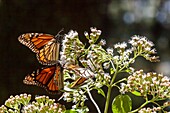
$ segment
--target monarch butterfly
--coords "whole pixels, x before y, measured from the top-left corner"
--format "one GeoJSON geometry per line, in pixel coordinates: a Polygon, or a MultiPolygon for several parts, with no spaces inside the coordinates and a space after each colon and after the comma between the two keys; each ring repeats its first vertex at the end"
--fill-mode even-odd
{"type": "Polygon", "coordinates": [[[73,71],[77,76],[78,74],[79,78],[75,80],[71,86],[73,88],[77,86],[81,85],[89,78],[93,78],[94,77],[94,73],[89,69],[80,67],[81,66],[74,65],[71,65],[64,67],[68,70],[73,71]]]}
{"type": "Polygon", "coordinates": [[[48,92],[53,94],[58,93],[58,90],[61,90],[64,86],[63,87],[63,82],[62,82],[63,80],[62,69],[59,63],[56,63],[58,64],[48,66],[44,68],[40,69],[38,69],[30,74],[27,75],[23,81],[25,84],[30,85],[34,85],[39,86],[45,88],[48,92]]]}
{"type": "Polygon", "coordinates": [[[56,60],[57,61],[59,57],[60,41],[60,36],[62,36],[58,34],[62,31],[64,31],[62,30],[60,31],[59,32],[56,36],[54,36],[49,34],[37,33],[29,33],[23,34],[18,37],[19,42],[31,49],[32,51],[36,53],[37,58],[40,63],[44,65],[52,65],[56,64],[56,60]]]}
{"type": "Polygon", "coordinates": [[[27,75],[23,81],[26,84],[31,85],[35,85],[43,87],[49,92],[54,93],[59,92],[57,91],[61,89],[64,87],[63,84],[63,77],[60,64],[58,62],[59,57],[60,41],[61,41],[60,38],[61,35],[58,34],[62,31],[63,31],[63,29],[55,36],[49,34],[39,33],[29,33],[23,34],[18,37],[19,42],[31,49],[36,55],[39,62],[44,65],[50,65],[41,69],[38,69],[31,74],[27,75]]]}
{"type": "MultiPolygon", "coordinates": [[[[44,65],[48,65],[47,67],[40,69],[38,69],[31,74],[27,75],[23,81],[26,84],[31,85],[35,85],[43,87],[49,92],[54,93],[58,92],[58,90],[60,90],[64,87],[63,84],[64,80],[63,79],[62,68],[58,61],[59,57],[60,41],[60,35],[59,34],[62,30],[55,36],[49,34],[37,33],[29,33],[23,34],[18,37],[19,42],[31,49],[32,51],[36,53],[37,58],[40,63],[44,65]]],[[[77,80],[75,80],[72,86],[73,87],[77,86],[78,85],[83,84],[86,79],[87,81],[88,76],[93,74],[91,71],[85,68],[82,68],[78,66],[72,65],[69,66],[65,68],[72,71],[76,72],[74,73],[80,76],[77,80]]]]}

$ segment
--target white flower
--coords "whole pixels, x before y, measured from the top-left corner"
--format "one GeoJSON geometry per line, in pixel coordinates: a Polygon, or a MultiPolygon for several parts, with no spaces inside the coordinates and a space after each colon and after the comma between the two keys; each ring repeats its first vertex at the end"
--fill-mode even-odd
{"type": "Polygon", "coordinates": [[[101,35],[102,31],[101,30],[97,30],[97,35],[101,35]]]}
{"type": "Polygon", "coordinates": [[[157,77],[153,77],[152,79],[152,83],[153,82],[157,80],[157,77]]]}
{"type": "Polygon", "coordinates": [[[72,36],[74,32],[75,31],[71,30],[69,32],[65,37],[69,38],[72,37],[72,36]]]}
{"type": "Polygon", "coordinates": [[[169,80],[170,79],[166,76],[164,76],[161,81],[164,82],[168,82],[169,80]]]}
{"type": "Polygon", "coordinates": [[[88,98],[84,95],[82,95],[81,100],[81,101],[85,102],[83,101],[88,100],[88,98]]]}
{"type": "Polygon", "coordinates": [[[105,73],[104,76],[106,79],[110,79],[111,78],[109,73],[105,73]]]}
{"type": "Polygon", "coordinates": [[[96,37],[96,34],[92,33],[90,33],[91,38],[92,37],[96,37]]]}
{"type": "Polygon", "coordinates": [[[104,69],[108,69],[110,66],[110,62],[105,62],[103,65],[104,69]]]}
{"type": "Polygon", "coordinates": [[[81,90],[79,90],[79,94],[81,95],[85,93],[81,90]]]}
{"type": "Polygon", "coordinates": [[[127,47],[127,43],[126,42],[122,42],[124,43],[121,43],[120,48],[126,48],[127,47]]]}
{"type": "Polygon", "coordinates": [[[135,70],[133,67],[129,67],[130,73],[133,73],[135,70]]]}
{"type": "Polygon", "coordinates": [[[73,105],[72,108],[72,109],[76,109],[77,107],[77,105],[73,105]]]}
{"type": "Polygon", "coordinates": [[[124,53],[128,55],[131,54],[133,50],[131,49],[126,49],[124,53]]]}
{"type": "Polygon", "coordinates": [[[103,86],[101,82],[97,82],[96,84],[95,82],[95,86],[98,88],[101,88],[103,86]]]}
{"type": "Polygon", "coordinates": [[[127,47],[127,43],[123,42],[124,43],[118,43],[114,45],[115,48],[119,48],[124,49],[127,47]]]}
{"type": "Polygon", "coordinates": [[[150,51],[151,54],[156,54],[157,53],[155,48],[151,50],[150,51]]]}
{"type": "Polygon", "coordinates": [[[113,48],[107,48],[106,50],[108,54],[112,55],[113,57],[113,48]]]}
{"type": "Polygon", "coordinates": [[[106,40],[102,39],[101,38],[100,43],[103,47],[106,43],[106,40]]]}
{"type": "Polygon", "coordinates": [[[129,42],[128,40],[129,44],[134,44],[135,43],[134,40],[129,40],[129,42]]]}
{"type": "Polygon", "coordinates": [[[120,92],[123,94],[125,94],[125,90],[126,84],[125,83],[121,83],[120,85],[121,87],[120,92]]]}
{"type": "Polygon", "coordinates": [[[113,57],[113,60],[117,60],[115,61],[119,60],[119,56],[117,55],[113,57]]]}
{"type": "Polygon", "coordinates": [[[87,38],[88,35],[88,32],[85,31],[84,34],[87,38]]]}
{"type": "Polygon", "coordinates": [[[144,50],[146,51],[150,51],[152,49],[149,47],[145,47],[144,50]]]}
{"type": "Polygon", "coordinates": [[[151,47],[155,46],[154,45],[154,43],[150,41],[147,41],[147,44],[151,47]]]}
{"type": "Polygon", "coordinates": [[[78,32],[76,30],[73,34],[73,38],[74,37],[78,36],[78,32]]]}
{"type": "Polygon", "coordinates": [[[66,98],[70,96],[70,93],[64,92],[63,94],[63,98],[66,98]]]}
{"type": "Polygon", "coordinates": [[[94,27],[92,27],[90,28],[91,32],[97,32],[97,29],[94,27]]]}
{"type": "Polygon", "coordinates": [[[134,40],[139,40],[140,39],[139,36],[135,35],[131,37],[133,41],[134,40]]]}

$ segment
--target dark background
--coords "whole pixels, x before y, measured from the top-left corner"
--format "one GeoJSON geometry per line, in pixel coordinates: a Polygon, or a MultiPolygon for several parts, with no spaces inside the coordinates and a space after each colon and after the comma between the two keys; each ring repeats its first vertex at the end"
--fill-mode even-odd
{"type": "MultiPolygon", "coordinates": [[[[22,93],[29,93],[33,95],[40,95],[45,94],[51,96],[43,89],[38,87],[25,85],[21,82],[27,74],[38,68],[42,67],[38,62],[34,54],[26,47],[19,43],[18,36],[24,33],[31,32],[41,32],[56,35],[61,28],[65,28],[63,33],[68,33],[70,29],[78,31],[82,41],[86,41],[83,36],[84,31],[90,31],[89,28],[92,27],[96,27],[102,31],[101,38],[106,39],[108,47],[113,47],[113,45],[119,41],[128,41],[131,36],[136,35],[140,35],[148,37],[149,40],[153,41],[160,57],[161,61],[160,63],[149,63],[142,58],[138,60],[137,59],[136,68],[142,68],[146,71],[155,71],[163,73],[166,75],[170,75],[170,34],[170,0],[89,0],[74,0],[70,1],[66,0],[0,0],[0,69],[0,104],[3,104],[10,95],[14,95],[22,93]]],[[[102,96],[95,96],[97,101],[100,101],[102,107],[105,100],[101,101],[102,96]]],[[[92,110],[92,112],[96,112],[95,109],[91,103],[88,103],[92,110]]],[[[58,98],[56,94],[56,96],[52,96],[52,98],[58,98]]],[[[113,97],[117,94],[113,93],[113,97]]],[[[137,103],[134,107],[138,106],[137,103]]],[[[91,92],[94,94],[97,92],[91,92]]]]}

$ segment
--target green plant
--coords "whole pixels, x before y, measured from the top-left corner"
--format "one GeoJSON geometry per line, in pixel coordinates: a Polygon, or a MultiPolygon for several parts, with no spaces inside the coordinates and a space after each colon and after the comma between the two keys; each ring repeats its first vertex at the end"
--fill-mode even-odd
{"type": "MultiPolygon", "coordinates": [[[[62,43],[62,47],[60,53],[60,63],[63,68],[64,84],[63,95],[61,98],[67,102],[73,102],[72,110],[66,110],[62,105],[58,104],[54,104],[54,101],[46,98],[48,100],[39,102],[36,98],[36,102],[29,103],[30,101],[30,96],[25,96],[26,98],[23,102],[23,96],[19,96],[21,101],[14,101],[15,104],[9,105],[7,99],[5,106],[1,106],[0,111],[3,110],[7,111],[6,105],[9,108],[13,108],[17,113],[21,108],[21,104],[25,106],[20,111],[24,112],[28,105],[38,105],[35,110],[42,110],[41,105],[43,105],[43,110],[55,110],[61,108],[61,112],[72,113],[76,112],[85,113],[89,111],[88,107],[85,105],[85,101],[88,100],[86,93],[87,94],[99,113],[103,112],[108,113],[109,106],[112,108],[112,112],[117,113],[132,113],[136,112],[143,113],[168,112],[163,108],[170,106],[170,102],[166,101],[163,105],[158,104],[158,101],[170,99],[170,80],[167,76],[163,76],[163,74],[159,74],[155,72],[149,72],[145,73],[142,69],[137,71],[132,65],[138,57],[142,57],[151,62],[158,62],[160,57],[156,56],[156,49],[154,48],[154,44],[145,37],[135,35],[126,43],[124,42],[115,44],[112,48],[103,49],[107,41],[103,40],[98,41],[101,31],[95,28],[91,28],[91,32],[90,34],[86,32],[84,34],[87,39],[89,44],[85,44],[82,42],[80,40],[77,32],[72,30],[64,36],[62,43]],[[137,96],[143,97],[145,101],[140,107],[136,109],[132,109],[132,101],[130,97],[126,94],[127,92],[131,93],[137,96]],[[100,93],[105,101],[105,107],[103,110],[99,108],[92,95],[90,90],[97,90],[99,95],[100,93]],[[113,87],[118,88],[120,94],[115,97],[112,101],[111,98],[113,87]],[[123,79],[116,81],[114,80],[121,74],[126,74],[123,79]],[[153,103],[153,108],[145,108],[145,106],[150,103],[153,103]],[[107,93],[102,90],[103,86],[107,87],[107,93]],[[58,105],[55,109],[47,107],[58,105]],[[74,81],[75,82],[70,82],[70,79],[74,81]],[[48,106],[44,105],[48,104],[48,106]]],[[[8,109],[9,113],[12,109],[8,109]]]]}
{"type": "Polygon", "coordinates": [[[158,109],[154,109],[154,111],[164,111],[164,108],[170,104],[163,105],[161,106],[156,102],[160,100],[165,100],[170,98],[170,82],[168,77],[161,74],[158,74],[154,72],[143,73],[145,72],[143,70],[135,71],[135,69],[131,64],[135,63],[136,57],[143,57],[147,60],[151,62],[159,62],[158,56],[155,56],[156,50],[153,48],[154,44],[145,37],[139,36],[132,36],[128,43],[130,44],[128,45],[124,42],[115,44],[113,48],[107,48],[106,50],[102,47],[107,43],[103,39],[97,43],[98,38],[101,34],[101,31],[95,28],[91,28],[91,32],[89,35],[86,31],[85,36],[88,40],[89,46],[82,43],[79,39],[78,33],[75,31],[70,31],[65,37],[63,41],[63,47],[61,53],[60,52],[61,58],[61,64],[63,64],[65,68],[64,73],[66,79],[73,79],[75,80],[81,76],[86,76],[87,80],[86,79],[86,84],[80,86],[76,88],[72,88],[70,82],[65,82],[65,89],[67,90],[64,94],[63,98],[68,102],[72,101],[74,104],[73,109],[77,108],[84,107],[84,103],[87,98],[85,93],[88,93],[90,98],[96,107],[99,113],[101,112],[99,108],[93,99],[90,90],[97,90],[99,94],[103,95],[106,100],[105,106],[104,113],[108,113],[109,105],[112,100],[112,111],[115,113],[124,113],[131,112],[131,113],[139,111],[146,111],[142,108],[149,103],[151,103],[160,108],[158,109]],[[142,96],[147,101],[137,109],[132,111],[132,102],[130,97],[124,93],[130,92],[137,96],[142,96]],[[113,89],[113,87],[117,87],[120,91],[120,95],[111,100],[111,92],[113,89]],[[87,70],[80,69],[78,73],[74,71],[66,69],[70,65],[77,65],[87,70]],[[114,80],[118,76],[123,73],[127,73],[129,77],[128,78],[124,77],[124,78],[117,81],[114,80]],[[108,90],[105,94],[102,88],[104,86],[106,86],[108,90]],[[152,99],[148,99],[148,95],[152,95],[152,99]],[[71,71],[74,75],[69,75],[71,71]]]}

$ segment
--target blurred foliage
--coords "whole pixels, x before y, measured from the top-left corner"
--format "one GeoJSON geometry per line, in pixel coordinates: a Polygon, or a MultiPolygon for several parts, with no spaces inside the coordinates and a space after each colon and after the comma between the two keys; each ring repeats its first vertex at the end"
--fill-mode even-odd
{"type": "MultiPolygon", "coordinates": [[[[12,94],[18,94],[23,92],[27,92],[33,94],[48,94],[40,88],[23,85],[22,81],[27,73],[29,73],[36,69],[41,67],[41,66],[36,59],[35,55],[27,48],[22,45],[18,42],[17,37],[22,34],[28,32],[38,32],[49,33],[54,35],[62,28],[64,28],[64,33],[67,33],[70,29],[77,30],[80,34],[80,36],[83,36],[83,32],[91,27],[96,27],[102,30],[102,36],[107,42],[107,46],[112,47],[116,42],[121,41],[127,41],[131,36],[136,35],[141,35],[147,37],[155,43],[157,49],[160,56],[161,63],[153,64],[147,64],[144,59],[140,59],[136,65],[138,68],[143,67],[144,70],[149,71],[153,70],[161,72],[166,75],[170,75],[170,39],[169,35],[170,29],[170,0],[89,0],[76,0],[72,1],[64,0],[0,0],[0,39],[1,37],[0,46],[0,77],[0,104],[4,103],[5,100],[12,94]]],[[[84,37],[80,40],[86,41],[84,37]]]]}

